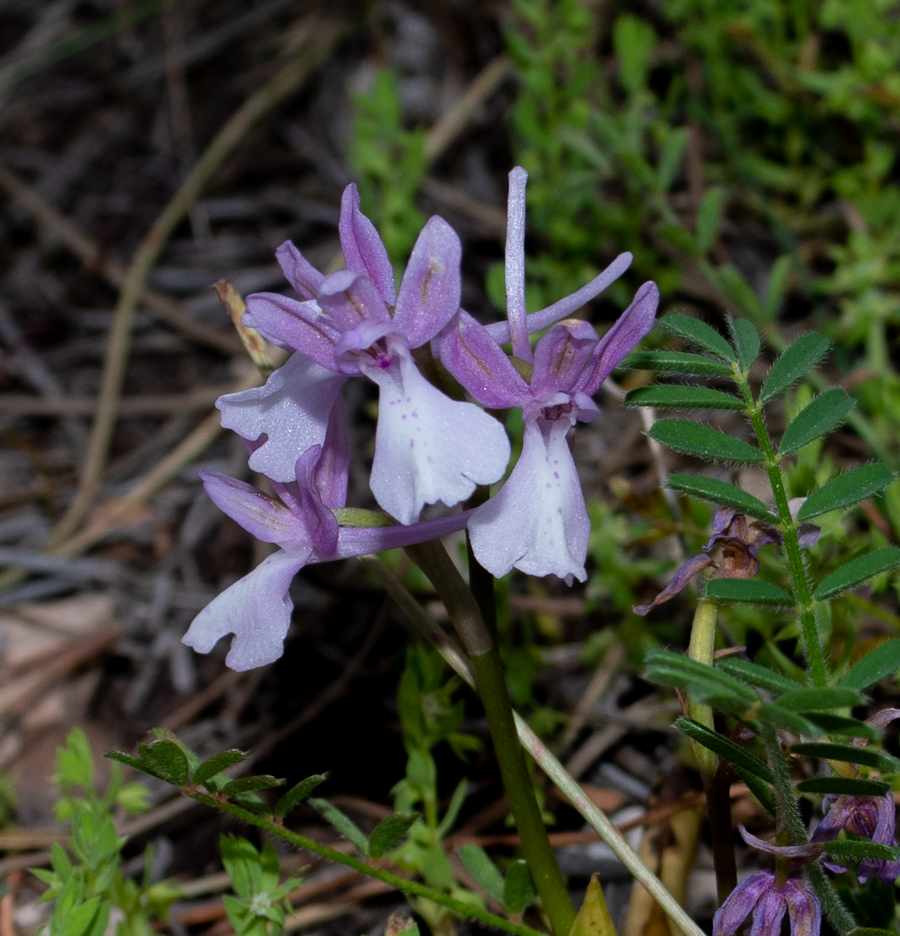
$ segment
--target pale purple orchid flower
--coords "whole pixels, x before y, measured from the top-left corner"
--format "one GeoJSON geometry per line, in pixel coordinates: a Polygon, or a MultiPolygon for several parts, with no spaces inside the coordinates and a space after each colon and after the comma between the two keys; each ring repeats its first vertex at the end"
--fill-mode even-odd
{"type": "Polygon", "coordinates": [[[220,594],[195,617],[182,641],[198,652],[208,653],[224,635],[235,635],[225,663],[234,670],[243,671],[271,663],[282,655],[284,640],[290,625],[293,606],[289,591],[293,578],[305,565],[368,554],[430,540],[464,528],[468,519],[468,512],[406,526],[340,528],[330,507],[342,507],[346,499],[346,462],[336,448],[313,445],[298,458],[294,483],[272,482],[281,502],[251,485],[215,472],[200,472],[207,493],[221,510],[261,541],[279,545],[279,551],[267,557],[259,566],[220,594]]]}
{"type": "MultiPolygon", "coordinates": [[[[474,398],[489,408],[522,408],[525,423],[522,455],[503,487],[474,513],[468,528],[477,561],[495,576],[502,576],[513,568],[537,576],[554,574],[571,582],[574,577],[583,582],[590,526],[581,487],[567,440],[576,421],[589,422],[600,413],[592,397],[617,364],[653,326],[659,294],[654,283],[642,285],[633,303],[600,341],[590,324],[572,320],[557,324],[540,339],[535,349],[530,381],[524,378],[484,327],[462,312],[441,342],[440,356],[443,364],[474,398]]],[[[520,330],[515,349],[531,356],[527,338],[520,330]]]]}
{"type": "Polygon", "coordinates": [[[473,404],[450,399],[422,377],[410,352],[432,340],[459,310],[461,247],[457,235],[443,219],[434,216],[427,222],[415,244],[398,293],[394,289],[393,272],[384,247],[372,223],[360,212],[357,190],[352,184],[344,192],[340,225],[341,243],[349,269],[325,277],[313,268],[291,244],[281,245],[278,256],[286,275],[304,299],[299,301],[266,292],[249,296],[244,321],[280,345],[294,351],[291,373],[273,374],[266,387],[253,398],[246,393],[220,400],[224,423],[246,438],[267,434],[267,442],[254,453],[255,467],[274,480],[288,481],[298,453],[322,437],[326,411],[347,378],[364,374],[380,387],[376,443],[370,485],[378,505],[403,524],[415,522],[423,506],[441,501],[450,507],[469,497],[478,485],[489,484],[501,478],[509,458],[509,443],[502,424],[473,404]]]}

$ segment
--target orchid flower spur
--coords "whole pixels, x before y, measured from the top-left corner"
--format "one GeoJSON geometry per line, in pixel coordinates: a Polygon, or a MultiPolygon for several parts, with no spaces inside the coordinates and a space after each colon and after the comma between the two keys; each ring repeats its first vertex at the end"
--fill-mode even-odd
{"type": "Polygon", "coordinates": [[[218,507],[259,540],[278,545],[281,549],[266,558],[259,566],[220,594],[195,617],[182,642],[199,652],[208,654],[222,636],[235,635],[225,663],[234,670],[242,671],[268,664],[281,657],[294,606],[288,593],[292,579],[305,565],[372,553],[433,539],[464,528],[468,518],[468,512],[406,526],[340,528],[332,510],[345,504],[347,464],[340,453],[313,444],[297,460],[293,483],[272,482],[281,503],[254,486],[215,472],[200,472],[207,493],[218,507]]]}
{"type": "Polygon", "coordinates": [[[574,577],[583,582],[590,526],[578,476],[568,443],[575,421],[589,422],[600,414],[591,398],[618,363],[652,327],[658,303],[658,289],[651,282],[641,287],[634,301],[601,341],[588,323],[570,320],[555,325],[538,342],[532,355],[525,312],[524,279],[524,169],[511,172],[506,264],[509,329],[514,354],[530,374],[528,381],[500,348],[499,338],[462,311],[441,341],[440,358],[445,367],[474,398],[490,409],[521,408],[525,419],[522,455],[502,488],[474,513],[468,529],[476,559],[496,577],[516,568],[531,575],[554,574],[571,582],[574,577]]]}
{"type": "MultiPolygon", "coordinates": [[[[725,578],[753,578],[759,570],[758,548],[768,544],[783,545],[783,537],[775,527],[756,519],[749,518],[730,508],[718,507],[713,520],[713,535],[699,554],[690,558],[680,566],[670,582],[650,603],[633,607],[634,613],[643,616],[656,606],[671,599],[685,588],[692,577],[707,568],[720,568],[709,554],[717,546],[722,552],[721,570],[725,578]]],[[[809,548],[818,540],[819,528],[812,524],[801,524],[798,531],[800,548],[809,548]]],[[[791,509],[799,510],[799,504],[791,509]]]]}
{"type": "Polygon", "coordinates": [[[457,235],[443,219],[434,216],[426,223],[415,245],[397,294],[388,255],[372,223],[360,211],[357,190],[352,184],[344,191],[340,224],[341,245],[349,268],[324,277],[290,243],[280,246],[277,255],[288,279],[304,299],[300,301],[268,293],[249,295],[244,321],[281,346],[296,352],[286,365],[270,377],[265,389],[227,396],[219,402],[224,424],[247,438],[268,437],[250,464],[275,481],[290,480],[293,461],[304,448],[320,441],[327,414],[342,385],[350,376],[366,375],[380,387],[376,443],[370,486],[378,504],[404,525],[415,521],[424,505],[441,501],[450,507],[471,495],[477,485],[491,483],[501,478],[509,458],[509,443],[501,423],[473,404],[452,400],[429,383],[419,372],[411,352],[434,338],[459,310],[461,248],[457,235]]]}

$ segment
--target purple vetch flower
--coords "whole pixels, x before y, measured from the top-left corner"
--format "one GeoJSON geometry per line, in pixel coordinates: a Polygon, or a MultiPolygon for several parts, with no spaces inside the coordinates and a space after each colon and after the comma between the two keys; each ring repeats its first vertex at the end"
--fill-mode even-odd
{"type": "Polygon", "coordinates": [[[464,528],[468,518],[468,512],[406,526],[359,528],[340,528],[330,508],[343,506],[346,498],[346,463],[335,450],[313,445],[298,458],[294,483],[272,482],[281,502],[253,486],[216,472],[200,472],[207,493],[220,509],[260,540],[281,547],[247,575],[221,593],[195,617],[182,641],[200,653],[208,653],[224,635],[235,635],[225,663],[234,670],[243,671],[270,663],[281,656],[293,609],[289,591],[292,579],[305,565],[372,553],[433,539],[464,528]]]}
{"type": "Polygon", "coordinates": [[[765,869],[752,874],[739,884],[713,916],[713,936],[733,936],[749,915],[753,918],[751,936],[780,936],[782,920],[788,912],[792,936],[818,936],[821,928],[821,909],[818,899],[806,883],[799,879],[789,877],[781,884],[777,884],[774,872],[765,869]]]}
{"type": "Polygon", "coordinates": [[[279,247],[279,258],[287,276],[305,301],[299,301],[268,293],[248,296],[245,322],[279,344],[301,354],[304,364],[295,366],[300,376],[284,375],[281,389],[274,389],[266,399],[277,398],[265,411],[257,400],[251,401],[252,416],[240,415],[242,425],[252,422],[254,431],[264,423],[268,441],[256,454],[257,465],[273,480],[286,480],[291,455],[316,437],[281,417],[276,407],[315,410],[307,422],[322,432],[322,412],[347,378],[363,374],[380,386],[375,455],[369,484],[379,505],[404,525],[415,521],[424,505],[442,501],[450,507],[471,495],[477,485],[491,483],[501,478],[509,458],[509,443],[501,423],[471,403],[451,400],[422,377],[410,352],[432,340],[459,310],[461,248],[457,235],[443,219],[434,216],[427,222],[415,244],[398,293],[394,289],[393,273],[384,247],[371,222],[361,213],[355,185],[344,192],[340,225],[341,243],[349,268],[323,278],[291,244],[279,247]]]}
{"type": "MultiPolygon", "coordinates": [[[[783,537],[775,526],[739,513],[730,508],[718,507],[712,523],[713,535],[698,555],[691,557],[679,567],[669,584],[650,603],[633,607],[634,613],[643,616],[656,606],[669,600],[682,591],[693,576],[706,569],[721,567],[707,554],[717,547],[722,551],[721,571],[724,577],[747,579],[755,577],[759,569],[758,548],[770,544],[783,545],[783,537]]],[[[818,540],[819,528],[812,524],[801,524],[798,530],[800,548],[809,548],[818,540]]]]}
{"type": "MultiPolygon", "coordinates": [[[[892,792],[883,796],[827,795],[823,802],[824,817],[812,835],[812,842],[823,842],[835,839],[841,830],[863,837],[872,842],[890,846],[895,846],[895,805],[892,792]]],[[[865,858],[859,862],[857,874],[860,883],[865,883],[870,877],[876,877],[890,887],[900,875],[900,861],[865,858]]],[[[846,872],[846,866],[826,856],[822,859],[825,866],[837,873],[846,872]]]]}

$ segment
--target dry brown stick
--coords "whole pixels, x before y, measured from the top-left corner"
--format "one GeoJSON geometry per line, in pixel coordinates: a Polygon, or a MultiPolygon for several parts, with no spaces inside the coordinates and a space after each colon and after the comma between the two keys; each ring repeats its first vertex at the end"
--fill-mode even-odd
{"type": "Polygon", "coordinates": [[[117,415],[119,398],[129,355],[130,341],[135,312],[151,270],[172,233],[226,158],[245,137],[249,128],[265,114],[299,88],[330,51],[343,29],[337,21],[320,20],[314,33],[314,40],[259,90],[253,94],[223,126],[144,238],[130,265],[127,278],[118,301],[108,341],[108,350],[102,378],[98,412],[94,421],[90,442],[75,497],[66,512],[49,537],[48,546],[57,545],[75,532],[82,521],[99,489],[117,415]]]}
{"type": "MultiPolygon", "coordinates": [[[[138,394],[122,398],[119,404],[119,416],[157,415],[188,412],[201,409],[208,409],[219,396],[233,391],[233,385],[203,387],[183,393],[138,394]]],[[[9,416],[58,417],[93,414],[98,408],[97,398],[39,397],[28,394],[0,394],[0,414],[9,416]]]]}
{"type": "MultiPolygon", "coordinates": [[[[57,238],[90,269],[95,269],[114,287],[123,288],[127,278],[127,269],[121,262],[109,256],[95,240],[86,235],[6,166],[0,163],[0,187],[34,217],[49,233],[57,238]]],[[[240,352],[240,344],[231,332],[221,332],[195,320],[184,313],[178,303],[151,288],[144,288],[141,298],[150,314],[193,340],[229,354],[240,352]]]]}

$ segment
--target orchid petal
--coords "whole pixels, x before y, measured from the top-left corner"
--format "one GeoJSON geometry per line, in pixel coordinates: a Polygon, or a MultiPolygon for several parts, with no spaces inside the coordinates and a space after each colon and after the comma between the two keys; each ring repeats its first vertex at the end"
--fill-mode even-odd
{"type": "Polygon", "coordinates": [[[326,555],[333,555],[337,547],[338,533],[338,524],[332,511],[323,504],[314,483],[314,474],[320,460],[321,449],[315,445],[300,456],[296,464],[296,478],[301,497],[301,507],[303,520],[309,539],[318,550],[326,555]]]}
{"type": "Polygon", "coordinates": [[[341,270],[326,277],[320,289],[318,300],[334,325],[342,334],[358,327],[363,323],[391,323],[391,316],[378,290],[366,275],[348,270],[341,270]]]}
{"type": "Polygon", "coordinates": [[[295,480],[296,459],[310,446],[323,443],[331,411],[346,378],[322,367],[302,354],[294,353],[283,366],[272,373],[264,386],[222,396],[215,402],[222,415],[221,426],[231,429],[247,440],[255,441],[265,434],[268,439],[252,453],[249,460],[250,467],[276,481],[289,482],[295,480]]]}
{"type": "Polygon", "coordinates": [[[342,198],[339,231],[341,245],[347,269],[366,275],[375,286],[386,305],[393,306],[396,301],[394,274],[387,252],[376,229],[370,220],[361,212],[359,195],[355,183],[345,188],[342,198]]]}
{"type": "Polygon", "coordinates": [[[782,846],[770,843],[753,835],[740,823],[738,829],[742,837],[747,844],[754,848],[776,856],[802,860],[808,862],[817,858],[822,853],[824,846],[818,843],[812,842],[800,845],[794,845],[782,846]]]}
{"type": "Polygon", "coordinates": [[[692,577],[701,571],[716,564],[709,556],[702,554],[690,558],[679,567],[669,584],[648,604],[633,607],[633,612],[638,615],[643,616],[656,606],[669,600],[684,589],[692,577]]]}
{"type": "Polygon", "coordinates": [[[379,505],[403,524],[415,521],[424,505],[440,501],[451,506],[469,497],[477,485],[494,483],[502,476],[509,458],[510,446],[503,425],[473,404],[451,400],[421,377],[406,348],[392,346],[394,361],[391,367],[364,366],[365,373],[380,387],[375,453],[369,485],[379,505]]]}
{"type": "Polygon", "coordinates": [[[466,312],[461,311],[456,319],[441,338],[439,352],[441,362],[457,381],[477,400],[488,408],[503,409],[525,406],[531,398],[530,388],[486,328],[466,312]]]}
{"type": "Polygon", "coordinates": [[[242,319],[243,324],[256,329],[267,339],[280,347],[302,352],[324,367],[334,370],[333,355],[333,346],[340,333],[323,313],[319,305],[315,301],[300,302],[274,293],[254,293],[247,297],[246,310],[242,319]]]}
{"type": "Polygon", "coordinates": [[[314,488],[319,494],[323,504],[330,508],[343,508],[346,504],[351,449],[345,407],[342,397],[338,396],[331,412],[321,455],[316,465],[314,479],[314,488]]]}
{"type": "Polygon", "coordinates": [[[592,396],[620,362],[652,328],[659,302],[659,290],[655,283],[649,281],[640,287],[631,304],[613,325],[600,341],[592,356],[592,364],[585,369],[575,388],[592,396]]]}
{"type": "Polygon", "coordinates": [[[257,568],[221,593],[195,617],[181,642],[201,653],[209,653],[220,638],[230,633],[235,635],[225,664],[236,671],[243,671],[271,663],[283,654],[283,641],[289,627],[293,605],[288,593],[292,579],[307,561],[312,547],[297,551],[279,551],[265,559],[257,568]]]}
{"type": "Polygon", "coordinates": [[[529,363],[532,359],[526,316],[525,287],[525,192],[528,173],[521,167],[515,167],[509,174],[509,188],[507,214],[507,234],[505,250],[505,279],[507,316],[514,355],[529,363]]]}
{"type": "Polygon", "coordinates": [[[749,936],[781,936],[781,924],[787,910],[786,900],[781,888],[774,884],[771,889],[765,892],[757,903],[749,936]]]}
{"type": "Polygon", "coordinates": [[[447,222],[435,215],[426,224],[417,238],[402,280],[393,318],[397,330],[404,335],[409,348],[416,348],[428,341],[444,328],[459,308],[461,289],[461,245],[457,234],[447,222]]]}
{"type": "Polygon", "coordinates": [[[580,483],[566,439],[568,424],[562,421],[547,422],[542,426],[535,420],[528,420],[525,425],[522,453],[510,476],[501,489],[475,512],[469,526],[473,550],[480,564],[496,577],[503,576],[514,567],[527,574],[541,576],[553,574],[570,582],[574,577],[583,582],[587,576],[584,568],[590,528],[580,483]]]}
{"type": "Polygon", "coordinates": [[[540,338],[535,349],[533,374],[531,380],[532,391],[539,397],[548,392],[555,391],[568,392],[576,385],[582,372],[598,343],[598,337],[592,326],[587,323],[573,320],[556,325],[540,338]]]}
{"type": "Polygon", "coordinates": [[[752,874],[737,886],[714,915],[712,932],[714,936],[732,936],[739,928],[750,913],[754,911],[762,896],[774,886],[774,875],[771,871],[763,870],[752,874]]]}
{"type": "Polygon", "coordinates": [[[821,928],[821,908],[818,898],[800,881],[788,880],[784,886],[784,901],[786,902],[789,915],[791,932],[792,936],[819,936],[821,928]]]}
{"type": "MultiPolygon", "coordinates": [[[[626,252],[621,254],[603,271],[587,284],[575,292],[543,309],[528,315],[526,319],[529,335],[542,330],[559,321],[572,315],[602,292],[625,272],[634,258],[631,253],[626,252]]],[[[511,341],[510,329],[508,321],[499,321],[486,326],[494,340],[501,344],[511,341]]]]}
{"type": "Polygon", "coordinates": [[[310,264],[291,241],[285,241],[276,250],[276,257],[286,278],[291,285],[304,300],[315,300],[324,277],[322,273],[310,264]]]}
{"type": "Polygon", "coordinates": [[[419,521],[408,525],[398,525],[378,527],[344,527],[340,529],[337,549],[333,558],[346,558],[376,553],[432,540],[465,529],[474,511],[468,510],[459,513],[439,518],[419,521]]]}
{"type": "Polygon", "coordinates": [[[254,486],[217,472],[201,471],[199,474],[207,494],[220,510],[259,540],[286,546],[291,543],[296,549],[305,546],[308,542],[303,522],[288,509],[254,486]]]}

